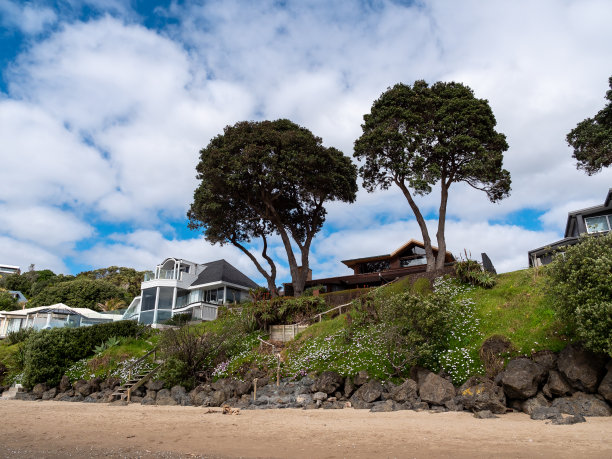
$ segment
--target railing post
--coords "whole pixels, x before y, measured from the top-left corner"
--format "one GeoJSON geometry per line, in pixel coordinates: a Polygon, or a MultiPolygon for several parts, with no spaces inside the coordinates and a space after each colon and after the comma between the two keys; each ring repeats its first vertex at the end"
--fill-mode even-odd
{"type": "Polygon", "coordinates": [[[130,403],[131,399],[131,388],[129,388],[127,392],[127,403],[130,403]]]}

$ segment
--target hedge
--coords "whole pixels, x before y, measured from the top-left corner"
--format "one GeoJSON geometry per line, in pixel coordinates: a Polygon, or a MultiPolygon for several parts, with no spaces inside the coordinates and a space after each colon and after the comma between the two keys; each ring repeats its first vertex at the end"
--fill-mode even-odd
{"type": "Polygon", "coordinates": [[[39,383],[45,383],[49,386],[56,386],[65,372],[72,363],[94,354],[94,347],[98,345],[112,337],[134,337],[142,330],[142,326],[133,321],[121,321],[77,328],[56,328],[36,333],[24,342],[25,352],[23,382],[24,386],[30,388],[39,383]]]}

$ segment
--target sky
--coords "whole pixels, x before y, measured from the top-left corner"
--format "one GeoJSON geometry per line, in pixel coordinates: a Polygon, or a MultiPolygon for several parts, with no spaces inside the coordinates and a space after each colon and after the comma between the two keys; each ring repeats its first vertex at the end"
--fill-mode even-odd
{"type": "MultiPolygon", "coordinates": [[[[512,0],[324,1],[314,0],[242,1],[0,0],[0,263],[70,273],[116,265],[150,270],[168,256],[203,262],[224,258],[256,281],[265,284],[249,258],[230,245],[212,245],[187,227],[186,213],[198,184],[195,169],[201,149],[226,126],[240,121],[287,118],[311,130],[327,146],[336,147],[352,158],[354,141],[360,136],[363,117],[383,91],[397,83],[456,81],[470,86],[478,98],[487,99],[509,144],[503,163],[512,175],[512,196],[494,205],[482,193],[458,183],[450,188],[446,237],[449,251],[478,258],[486,251],[499,273],[527,267],[527,251],[562,238],[568,211],[601,204],[612,184],[612,169],[589,177],[577,169],[565,136],[577,123],[601,110],[612,69],[612,2],[605,0],[512,0]]],[[[398,188],[368,193],[361,186],[355,204],[329,203],[326,223],[312,245],[311,266],[315,278],[348,273],[340,260],[389,253],[410,239],[423,239],[408,205],[398,188]]],[[[436,188],[430,195],[417,199],[434,235],[440,193],[436,188]]],[[[281,240],[273,239],[271,250],[279,265],[278,282],[291,280],[281,240]]]]}

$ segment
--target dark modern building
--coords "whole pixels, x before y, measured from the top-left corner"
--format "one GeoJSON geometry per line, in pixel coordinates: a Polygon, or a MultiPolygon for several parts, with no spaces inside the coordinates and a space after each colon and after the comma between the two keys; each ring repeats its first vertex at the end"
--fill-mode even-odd
{"type": "MultiPolygon", "coordinates": [[[[353,274],[328,278],[310,279],[305,283],[305,288],[319,285],[323,285],[328,293],[358,288],[366,288],[379,286],[399,278],[424,272],[426,268],[426,258],[424,246],[422,242],[412,239],[391,253],[345,260],[341,262],[353,270],[353,274]]],[[[456,260],[450,252],[446,252],[445,261],[447,265],[452,265],[456,260]]],[[[284,284],[286,295],[293,295],[293,290],[291,284],[284,284]]],[[[433,247],[434,255],[437,256],[438,249],[433,247]]]]}
{"type": "Polygon", "coordinates": [[[610,231],[612,227],[612,187],[608,191],[603,205],[596,206],[569,212],[565,231],[564,238],[549,245],[528,251],[529,265],[531,267],[545,265],[551,262],[556,252],[563,251],[563,248],[578,243],[581,235],[588,234],[604,234],[610,231]]]}

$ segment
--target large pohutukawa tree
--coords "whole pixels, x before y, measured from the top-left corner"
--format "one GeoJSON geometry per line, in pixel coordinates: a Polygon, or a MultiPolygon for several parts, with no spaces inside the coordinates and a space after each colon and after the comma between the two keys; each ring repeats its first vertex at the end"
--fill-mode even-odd
{"type": "Polygon", "coordinates": [[[421,79],[412,85],[398,84],[384,92],[379,99],[374,102],[370,113],[364,115],[363,134],[355,143],[355,158],[364,162],[359,171],[366,191],[373,192],[378,188],[387,189],[394,184],[400,188],[412,210],[422,233],[427,259],[427,272],[441,269],[444,265],[446,248],[445,227],[449,189],[453,183],[464,182],[476,189],[484,191],[491,202],[496,202],[508,196],[511,182],[509,172],[502,168],[503,154],[508,148],[505,136],[495,130],[496,120],[487,100],[476,98],[470,88],[460,83],[437,82],[431,86],[421,79]],[[413,196],[429,194],[436,183],[440,185],[441,194],[438,215],[437,237],[438,255],[434,257],[431,240],[424,216],[415,201],[413,196]]]}
{"type": "Polygon", "coordinates": [[[612,75],[609,79],[610,90],[608,90],[605,97],[608,102],[605,107],[601,110],[592,118],[588,118],[579,123],[574,129],[567,134],[566,139],[568,143],[574,150],[573,156],[577,161],[577,168],[585,171],[588,175],[592,175],[598,172],[603,168],[612,165],[612,75]]]}
{"type": "MultiPolygon", "coordinates": [[[[336,200],[354,202],[357,189],[357,169],[350,159],[337,149],[323,146],[322,141],[308,130],[286,119],[273,121],[251,122],[244,121],[225,128],[223,133],[212,139],[208,146],[200,151],[200,161],[196,168],[201,182],[194,195],[194,200],[188,213],[191,226],[203,228],[205,236],[212,243],[228,242],[248,253],[247,245],[253,238],[262,238],[264,243],[262,255],[270,265],[270,272],[264,275],[270,284],[276,272],[273,260],[267,253],[267,238],[274,233],[280,236],[287,256],[295,296],[302,294],[309,270],[309,254],[313,239],[322,227],[326,216],[325,203],[336,200]],[[294,245],[299,253],[296,258],[294,245]]],[[[255,257],[251,257],[259,271],[266,272],[255,257]]]]}

